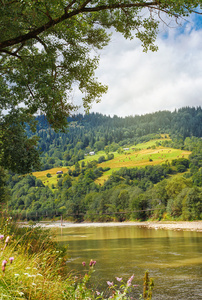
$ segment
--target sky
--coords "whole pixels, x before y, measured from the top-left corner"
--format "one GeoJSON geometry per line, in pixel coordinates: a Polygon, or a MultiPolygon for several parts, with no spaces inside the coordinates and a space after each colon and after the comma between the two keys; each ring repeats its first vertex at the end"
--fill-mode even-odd
{"type": "Polygon", "coordinates": [[[106,115],[129,116],[142,115],[158,111],[166,110],[173,111],[176,109],[187,106],[202,106],[202,16],[190,16],[188,21],[182,21],[180,27],[173,23],[171,27],[161,26],[156,42],[159,49],[157,52],[150,52],[145,53],[142,51],[141,42],[135,38],[132,40],[127,40],[117,33],[113,34],[111,41],[108,46],[104,48],[100,54],[100,63],[96,75],[101,83],[108,85],[108,92],[102,98],[100,103],[94,103],[90,112],[98,112],[106,115]]]}

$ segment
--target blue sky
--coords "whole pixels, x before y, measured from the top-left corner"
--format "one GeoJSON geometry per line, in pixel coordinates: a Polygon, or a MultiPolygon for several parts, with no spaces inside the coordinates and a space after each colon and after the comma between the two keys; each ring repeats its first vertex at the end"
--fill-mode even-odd
{"type": "Polygon", "coordinates": [[[187,21],[181,21],[181,26],[176,25],[168,27],[162,25],[156,43],[160,49],[156,52],[143,53],[139,40],[135,39],[131,40],[126,40],[118,33],[114,34],[110,43],[101,53],[100,65],[96,74],[100,82],[108,85],[109,89],[107,94],[103,96],[101,103],[97,104],[93,104],[91,111],[98,112],[108,115],[128,116],[129,115],[144,114],[161,110],[172,110],[185,106],[198,106],[202,104],[202,16],[194,15],[187,21]]]}

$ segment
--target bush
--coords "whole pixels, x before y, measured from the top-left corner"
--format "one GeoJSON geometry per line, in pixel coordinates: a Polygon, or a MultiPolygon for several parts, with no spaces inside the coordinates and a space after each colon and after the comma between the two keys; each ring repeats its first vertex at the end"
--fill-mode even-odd
{"type": "Polygon", "coordinates": [[[101,163],[105,161],[105,156],[100,156],[98,159],[98,163],[101,163]]]}
{"type": "Polygon", "coordinates": [[[114,154],[113,153],[109,153],[107,157],[108,160],[110,160],[114,159],[114,154]]]}

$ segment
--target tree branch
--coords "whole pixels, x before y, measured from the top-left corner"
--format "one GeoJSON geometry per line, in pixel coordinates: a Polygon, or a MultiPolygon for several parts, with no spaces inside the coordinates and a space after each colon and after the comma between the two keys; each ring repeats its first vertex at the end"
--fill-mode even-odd
{"type": "Polygon", "coordinates": [[[22,60],[22,57],[17,54],[17,52],[11,52],[5,49],[3,49],[1,50],[0,48],[0,52],[5,53],[18,58],[22,60]]]}
{"type": "Polygon", "coordinates": [[[65,13],[69,12],[68,11],[76,1],[77,0],[73,0],[72,2],[68,4],[65,8],[65,13]]]}
{"type": "Polygon", "coordinates": [[[27,86],[30,93],[33,98],[34,100],[35,98],[35,97],[28,83],[27,86]]]}
{"type": "Polygon", "coordinates": [[[37,35],[36,38],[43,46],[46,51],[47,52],[48,52],[48,48],[44,41],[42,41],[37,35]]]}
{"type": "MultiPolygon", "coordinates": [[[[153,1],[145,3],[132,3],[128,4],[122,3],[118,3],[111,5],[106,5],[91,7],[86,7],[90,0],[86,0],[78,9],[76,9],[69,13],[65,9],[65,13],[61,16],[55,19],[50,20],[50,21],[38,28],[31,31],[26,34],[18,36],[18,37],[1,42],[0,43],[0,49],[4,49],[4,48],[18,44],[37,37],[40,33],[44,32],[59,23],[76,15],[83,13],[91,12],[96,12],[104,10],[113,9],[125,8],[140,7],[148,7],[159,6],[160,2],[161,1],[153,1]]],[[[72,2],[66,9],[74,3],[76,1],[72,1],[72,2]]]]}
{"type": "Polygon", "coordinates": [[[24,43],[22,43],[18,49],[15,49],[17,50],[12,53],[16,54],[24,47],[24,43]]]}

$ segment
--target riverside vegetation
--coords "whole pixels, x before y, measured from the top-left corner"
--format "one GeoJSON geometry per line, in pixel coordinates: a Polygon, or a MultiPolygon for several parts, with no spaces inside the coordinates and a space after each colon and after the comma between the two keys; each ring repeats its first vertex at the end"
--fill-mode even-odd
{"type": "MultiPolygon", "coordinates": [[[[99,291],[93,287],[93,282],[90,282],[91,276],[95,270],[96,261],[92,260],[87,264],[83,261],[84,275],[74,273],[67,270],[66,261],[66,248],[59,247],[57,243],[53,242],[50,232],[44,229],[28,227],[21,228],[9,217],[1,216],[0,221],[0,225],[1,261],[2,265],[0,285],[0,291],[1,299],[38,299],[42,300],[49,299],[65,299],[72,300],[76,299],[80,300],[85,299],[91,300],[100,299],[137,299],[135,295],[134,274],[124,283],[123,278],[115,277],[117,284],[107,281],[105,291],[99,291]]],[[[140,299],[145,299],[149,300],[152,298],[153,280],[149,279],[148,272],[146,272],[143,281],[143,294],[137,297],[140,299]]]]}

